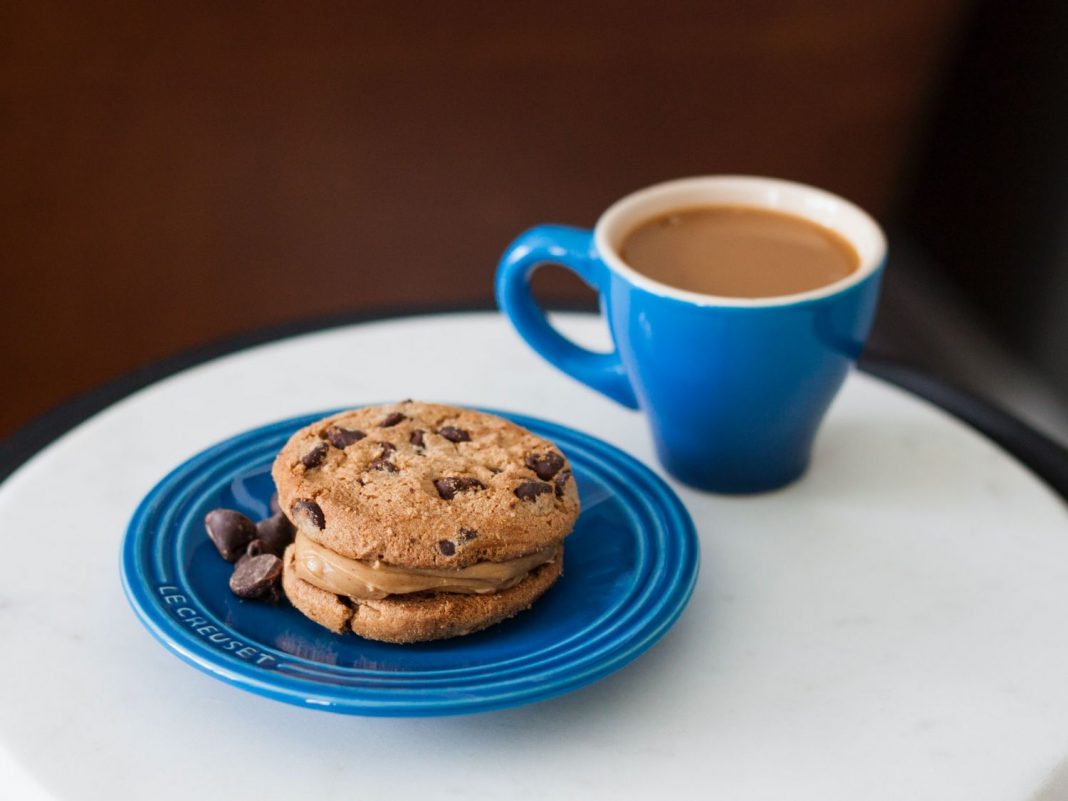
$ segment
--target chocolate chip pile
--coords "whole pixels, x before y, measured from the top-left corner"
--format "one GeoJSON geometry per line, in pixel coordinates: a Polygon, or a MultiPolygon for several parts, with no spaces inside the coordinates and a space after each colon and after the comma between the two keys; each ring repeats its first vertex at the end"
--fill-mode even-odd
{"type": "Polygon", "coordinates": [[[284,597],[280,585],[282,570],[281,555],[294,538],[295,530],[292,524],[278,508],[276,496],[271,499],[272,516],[256,523],[236,510],[221,508],[213,510],[207,514],[204,521],[206,532],[222,558],[235,564],[229,582],[230,590],[240,598],[278,602],[284,597]]]}

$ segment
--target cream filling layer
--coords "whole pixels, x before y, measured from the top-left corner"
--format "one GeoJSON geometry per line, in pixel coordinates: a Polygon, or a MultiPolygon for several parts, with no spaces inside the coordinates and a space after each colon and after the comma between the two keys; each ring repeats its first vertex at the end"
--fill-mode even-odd
{"type": "Polygon", "coordinates": [[[449,592],[467,594],[489,594],[515,586],[535,568],[552,561],[563,547],[557,544],[519,558],[501,562],[485,561],[460,569],[405,568],[377,561],[367,562],[346,557],[331,551],[298,532],[294,542],[294,568],[299,578],[328,592],[358,599],[380,599],[387,596],[427,591],[449,592]]]}

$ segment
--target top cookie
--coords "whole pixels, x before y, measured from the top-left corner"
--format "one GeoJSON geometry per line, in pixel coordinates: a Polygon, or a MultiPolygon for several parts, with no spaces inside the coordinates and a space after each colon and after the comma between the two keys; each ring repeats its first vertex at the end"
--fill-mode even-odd
{"type": "Polygon", "coordinates": [[[378,560],[407,567],[463,568],[479,561],[503,561],[525,555],[562,540],[571,530],[579,512],[579,499],[569,462],[555,445],[502,418],[467,409],[408,401],[402,403],[352,410],[320,420],[294,434],[276,457],[272,471],[281,507],[306,536],[341,555],[368,561],[378,560]]]}

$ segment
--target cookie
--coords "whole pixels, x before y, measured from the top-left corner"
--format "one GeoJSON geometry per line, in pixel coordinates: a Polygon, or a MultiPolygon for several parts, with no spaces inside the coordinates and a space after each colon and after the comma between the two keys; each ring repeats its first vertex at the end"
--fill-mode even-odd
{"type": "Polygon", "coordinates": [[[502,418],[471,410],[412,401],[348,411],[321,420],[295,433],[273,462],[280,507],[306,537],[343,556],[416,568],[462,568],[484,561],[501,562],[529,554],[561,541],[572,529],[579,510],[579,499],[570,463],[557,446],[502,418]]]}
{"type": "Polygon", "coordinates": [[[443,639],[478,631],[529,608],[562,574],[564,538],[571,532],[580,508],[572,468],[565,455],[552,443],[503,418],[466,409],[408,401],[397,404],[348,411],[325,418],[295,433],[278,454],[272,469],[281,510],[296,527],[295,538],[284,553],[281,587],[294,606],[314,621],[339,634],[350,630],[364,637],[398,643],[443,639]]]}
{"type": "Polygon", "coordinates": [[[366,638],[394,643],[410,643],[444,639],[474,633],[514,616],[530,607],[562,575],[563,555],[537,568],[520,583],[506,590],[488,595],[469,595],[450,593],[422,593],[355,602],[328,592],[304,581],[296,575],[294,567],[294,547],[290,545],[285,554],[282,577],[282,586],[291,603],[310,619],[337,633],[352,631],[366,638]]]}

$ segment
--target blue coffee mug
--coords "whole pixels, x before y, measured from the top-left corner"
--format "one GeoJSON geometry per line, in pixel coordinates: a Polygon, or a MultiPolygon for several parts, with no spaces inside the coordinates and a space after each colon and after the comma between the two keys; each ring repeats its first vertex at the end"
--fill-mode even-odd
{"type": "Polygon", "coordinates": [[[559,369],[623,405],[644,411],[650,422],[658,456],[668,472],[689,486],[725,493],[750,493],[776,489],[800,477],[807,467],[817,429],[853,362],[860,354],[874,318],[886,251],[885,236],[872,218],[852,203],[822,190],[782,180],[737,176],[683,178],[644,189],[619,200],[600,217],[593,231],[549,224],[526,231],[507,248],[499,263],[496,281],[497,303],[527,343],[559,369]],[[674,210],[705,205],[734,205],[763,208],[806,218],[838,233],[853,245],[860,257],[860,268],[838,282],[800,294],[752,299],[704,295],[667,286],[633,270],[620,257],[622,241],[639,223],[674,210]],[[616,349],[608,354],[591,352],[564,338],[552,327],[530,293],[529,279],[534,270],[546,263],[565,265],[596,290],[616,349]]]}

